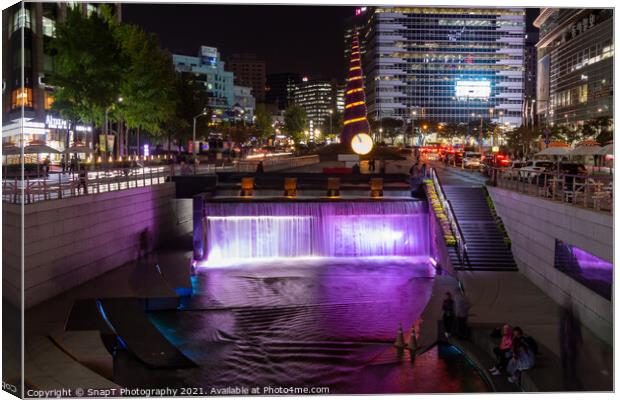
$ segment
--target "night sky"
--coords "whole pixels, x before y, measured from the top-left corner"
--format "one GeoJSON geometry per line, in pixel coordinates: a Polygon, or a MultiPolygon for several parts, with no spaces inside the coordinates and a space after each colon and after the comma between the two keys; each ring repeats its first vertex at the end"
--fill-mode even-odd
{"type": "MultiPolygon", "coordinates": [[[[173,53],[196,56],[201,45],[217,47],[224,58],[234,53],[254,53],[267,61],[267,73],[292,72],[318,77],[342,79],[344,69],[343,42],[344,22],[346,18],[354,15],[355,7],[331,6],[273,6],[174,4],[125,4],[123,6],[123,20],[140,26],[147,31],[156,33],[161,46],[173,53]]],[[[532,22],[538,14],[538,9],[527,9],[528,30],[532,29],[532,22]]]]}
{"type": "Polygon", "coordinates": [[[344,69],[344,20],[354,14],[355,7],[329,6],[289,6],[205,5],[123,4],[123,20],[140,26],[147,31],[156,33],[162,47],[174,53],[185,54],[194,56],[198,54],[199,45],[215,46],[225,57],[234,53],[255,53],[267,61],[267,73],[288,72],[296,72],[313,76],[320,75],[326,78],[340,78],[344,69]]]}

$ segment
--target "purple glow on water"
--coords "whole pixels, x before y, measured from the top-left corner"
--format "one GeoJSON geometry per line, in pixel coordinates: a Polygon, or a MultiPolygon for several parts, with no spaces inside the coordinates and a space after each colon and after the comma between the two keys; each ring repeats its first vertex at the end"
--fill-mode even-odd
{"type": "Polygon", "coordinates": [[[233,259],[313,257],[417,256],[430,254],[429,239],[428,215],[425,203],[417,201],[400,201],[396,202],[356,202],[320,203],[316,202],[298,203],[211,203],[206,205],[207,265],[233,259]]]}

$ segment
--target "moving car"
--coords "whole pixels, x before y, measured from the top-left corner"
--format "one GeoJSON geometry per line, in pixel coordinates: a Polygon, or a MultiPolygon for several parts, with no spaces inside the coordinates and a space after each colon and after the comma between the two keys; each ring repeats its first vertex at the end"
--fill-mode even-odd
{"type": "Polygon", "coordinates": [[[480,153],[472,152],[465,152],[464,156],[463,157],[463,168],[479,168],[481,164],[481,155],[480,153]]]}

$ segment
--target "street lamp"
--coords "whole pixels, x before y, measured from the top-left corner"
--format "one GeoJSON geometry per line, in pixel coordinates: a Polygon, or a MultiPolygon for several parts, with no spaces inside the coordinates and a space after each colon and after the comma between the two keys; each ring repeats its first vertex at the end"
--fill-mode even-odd
{"type": "Polygon", "coordinates": [[[196,144],[196,127],[197,119],[202,116],[206,116],[207,114],[207,109],[203,107],[203,111],[199,114],[193,117],[193,134],[192,151],[194,159],[194,164],[196,160],[197,147],[196,144]]]}
{"type": "Polygon", "coordinates": [[[412,112],[412,141],[415,136],[414,126],[415,124],[415,118],[417,114],[417,112],[418,111],[414,110],[412,112]]]}
{"type": "Polygon", "coordinates": [[[332,124],[333,114],[333,109],[331,109],[329,110],[330,118],[330,134],[333,134],[333,128],[332,124]]]}

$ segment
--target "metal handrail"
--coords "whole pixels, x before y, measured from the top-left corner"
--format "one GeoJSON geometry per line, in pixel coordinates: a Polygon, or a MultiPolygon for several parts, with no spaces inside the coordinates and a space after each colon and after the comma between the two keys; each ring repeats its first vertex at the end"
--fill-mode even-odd
{"type": "Polygon", "coordinates": [[[431,168],[431,176],[435,184],[439,196],[447,215],[456,240],[458,251],[459,260],[464,264],[467,259],[467,244],[458,221],[454,215],[453,207],[450,201],[446,199],[441,183],[437,174],[435,168],[431,168]]]}
{"type": "Polygon", "coordinates": [[[613,209],[613,181],[611,175],[577,175],[546,171],[537,173],[534,178],[525,178],[517,176],[512,172],[510,176],[506,176],[507,169],[501,168],[495,168],[493,172],[493,185],[539,197],[555,200],[568,204],[579,205],[592,209],[599,210],[606,199],[613,209]],[[578,201],[578,197],[582,197],[583,201],[578,201]]]}

